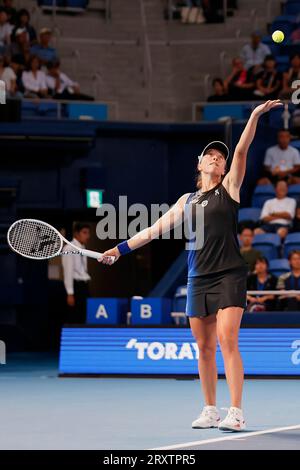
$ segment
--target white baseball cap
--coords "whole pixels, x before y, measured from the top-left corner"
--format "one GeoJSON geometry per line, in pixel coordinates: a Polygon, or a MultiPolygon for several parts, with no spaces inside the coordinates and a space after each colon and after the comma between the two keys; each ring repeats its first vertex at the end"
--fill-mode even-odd
{"type": "Polygon", "coordinates": [[[202,154],[198,156],[199,163],[208,150],[213,149],[211,148],[221,151],[225,156],[225,160],[226,162],[229,156],[229,149],[226,144],[220,141],[214,141],[210,143],[203,149],[202,154]]]}

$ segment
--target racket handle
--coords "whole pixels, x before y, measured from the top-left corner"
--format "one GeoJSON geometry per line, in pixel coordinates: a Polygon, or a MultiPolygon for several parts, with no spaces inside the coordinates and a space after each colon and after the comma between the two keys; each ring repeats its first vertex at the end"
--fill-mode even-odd
{"type": "MultiPolygon", "coordinates": [[[[96,252],[91,250],[83,249],[81,254],[91,258],[98,260],[102,260],[103,256],[103,253],[96,252]]],[[[113,256],[109,257],[114,259],[113,260],[114,262],[115,258],[114,256],[113,256]]]]}

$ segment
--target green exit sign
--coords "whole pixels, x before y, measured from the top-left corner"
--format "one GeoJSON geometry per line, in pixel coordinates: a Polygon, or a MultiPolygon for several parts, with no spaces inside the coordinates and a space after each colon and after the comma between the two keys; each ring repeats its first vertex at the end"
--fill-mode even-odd
{"type": "Polygon", "coordinates": [[[103,199],[103,190],[99,189],[100,190],[94,189],[88,189],[86,190],[87,202],[87,207],[90,208],[97,208],[101,207],[103,199]]]}

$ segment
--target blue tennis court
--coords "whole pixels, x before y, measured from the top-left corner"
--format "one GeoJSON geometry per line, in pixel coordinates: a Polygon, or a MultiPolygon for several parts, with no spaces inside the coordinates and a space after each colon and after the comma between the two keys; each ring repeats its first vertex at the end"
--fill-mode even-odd
{"type": "MultiPolygon", "coordinates": [[[[227,434],[216,429],[198,430],[191,428],[191,423],[203,406],[199,380],[192,380],[124,378],[58,378],[58,359],[55,355],[14,353],[8,356],[6,365],[1,365],[0,386],[1,414],[1,450],[60,449],[70,450],[151,449],[198,450],[205,449],[299,449],[300,433],[299,382],[295,380],[246,380],[244,391],[244,411],[247,424],[247,432],[227,434]]],[[[229,398],[225,379],[218,382],[218,404],[219,408],[228,406],[229,398]]],[[[227,411],[221,410],[222,416],[227,411]]]]}

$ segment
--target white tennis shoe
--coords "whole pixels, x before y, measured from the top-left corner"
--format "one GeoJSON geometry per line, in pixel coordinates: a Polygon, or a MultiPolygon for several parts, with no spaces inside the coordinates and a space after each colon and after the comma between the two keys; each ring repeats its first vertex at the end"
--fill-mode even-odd
{"type": "Polygon", "coordinates": [[[234,407],[230,407],[228,411],[227,415],[224,420],[221,421],[218,426],[219,430],[232,431],[241,431],[245,429],[246,427],[245,421],[243,417],[243,413],[241,409],[239,408],[234,407]]]}
{"type": "Polygon", "coordinates": [[[199,428],[203,429],[208,428],[217,428],[221,420],[220,417],[219,413],[216,407],[217,406],[204,406],[204,407],[200,415],[192,423],[192,428],[199,428]]]}

